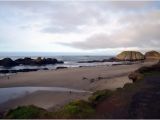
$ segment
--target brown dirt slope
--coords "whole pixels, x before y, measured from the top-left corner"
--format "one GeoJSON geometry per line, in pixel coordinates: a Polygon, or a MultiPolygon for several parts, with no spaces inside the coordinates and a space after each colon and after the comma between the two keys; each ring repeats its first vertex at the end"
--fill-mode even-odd
{"type": "MultiPolygon", "coordinates": [[[[96,108],[97,118],[115,118],[113,119],[119,118],[123,118],[121,119],[128,118],[136,118],[140,119],[149,118],[160,118],[160,105],[159,107],[160,101],[160,72],[159,67],[160,69],[160,63],[158,64],[153,66],[148,69],[149,70],[148,72],[145,68],[145,72],[143,72],[144,76],[144,79],[140,81],[138,81],[132,84],[126,84],[123,89],[118,89],[110,98],[106,99],[102,102],[99,103],[96,108]]],[[[141,71],[142,73],[142,68],[141,71]]]]}

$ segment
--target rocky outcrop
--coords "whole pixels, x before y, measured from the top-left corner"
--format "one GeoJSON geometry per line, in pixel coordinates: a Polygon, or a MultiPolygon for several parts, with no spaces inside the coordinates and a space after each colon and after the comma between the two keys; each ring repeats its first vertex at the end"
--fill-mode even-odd
{"type": "Polygon", "coordinates": [[[119,62],[119,60],[113,57],[112,58],[100,60],[96,60],[84,61],[80,61],[77,63],[96,63],[109,62],[119,62]]]}
{"type": "Polygon", "coordinates": [[[148,51],[150,52],[146,52],[145,55],[145,59],[148,60],[160,60],[160,53],[156,51],[148,51]]]}
{"type": "Polygon", "coordinates": [[[56,67],[56,70],[63,69],[67,69],[69,67],[65,67],[61,66],[60,67],[56,67]]]}
{"type": "Polygon", "coordinates": [[[26,57],[23,59],[21,58],[14,61],[16,62],[20,65],[34,65],[34,62],[33,61],[35,60],[27,57],[26,57]]]}
{"type": "Polygon", "coordinates": [[[64,62],[62,61],[58,61],[57,59],[51,58],[43,58],[43,59],[39,57],[37,59],[33,59],[26,57],[23,59],[21,58],[14,61],[12,59],[8,58],[3,58],[5,59],[0,60],[0,66],[9,67],[11,67],[19,65],[33,65],[37,66],[51,64],[61,64],[64,62]]]}
{"type": "Polygon", "coordinates": [[[9,58],[5,58],[1,60],[0,61],[0,66],[9,67],[15,66],[18,65],[17,62],[16,62],[9,58]]]}
{"type": "Polygon", "coordinates": [[[4,74],[8,73],[12,73],[25,72],[29,72],[41,70],[50,70],[47,68],[43,68],[41,69],[26,69],[12,70],[0,70],[0,73],[4,74]]]}
{"type": "Polygon", "coordinates": [[[145,58],[143,54],[137,51],[124,51],[122,52],[116,56],[117,61],[118,60],[125,61],[133,61],[144,60],[145,58]]]}

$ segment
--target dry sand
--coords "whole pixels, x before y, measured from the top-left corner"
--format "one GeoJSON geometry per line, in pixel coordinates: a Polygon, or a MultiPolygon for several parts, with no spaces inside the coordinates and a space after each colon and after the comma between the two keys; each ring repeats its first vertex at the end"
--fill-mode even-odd
{"type": "MultiPolygon", "coordinates": [[[[41,71],[24,73],[20,73],[13,75],[8,79],[7,77],[0,78],[0,87],[17,87],[22,86],[20,87],[27,86],[47,86],[71,88],[83,90],[93,91],[104,89],[108,89],[113,90],[120,87],[123,87],[125,83],[127,83],[131,82],[128,78],[128,74],[142,66],[144,66],[154,64],[153,62],[148,62],[146,63],[141,63],[130,65],[124,65],[108,66],[86,67],[76,68],[72,68],[56,70],[41,71]]],[[[26,105],[33,104],[42,107],[46,109],[49,109],[56,106],[60,106],[72,100],[77,99],[85,99],[90,95],[87,93],[73,93],[70,95],[66,92],[53,92],[39,91],[29,95],[9,101],[0,106],[3,110],[14,107],[20,105],[26,105]]]]}

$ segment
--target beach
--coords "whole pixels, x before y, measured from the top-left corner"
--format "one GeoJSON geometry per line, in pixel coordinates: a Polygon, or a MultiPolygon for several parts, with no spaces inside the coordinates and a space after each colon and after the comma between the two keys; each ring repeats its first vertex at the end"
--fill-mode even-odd
{"type": "Polygon", "coordinates": [[[45,91],[37,91],[33,93],[11,100],[8,101],[0,105],[0,111],[9,109],[21,105],[28,105],[33,104],[40,107],[50,110],[50,109],[54,109],[55,107],[64,105],[64,104],[76,99],[87,99],[91,94],[91,92],[95,92],[95,91],[104,89],[115,90],[116,88],[120,88],[124,86],[124,84],[129,83],[133,82],[132,81],[128,79],[128,74],[143,66],[148,66],[153,64],[156,62],[143,62],[145,63],[140,63],[128,65],[119,65],[109,66],[105,65],[101,66],[87,67],[71,68],[55,70],[45,70],[47,71],[42,70],[34,72],[20,73],[14,74],[8,77],[1,77],[0,79],[1,85],[0,83],[0,88],[19,87],[29,86],[38,87],[61,87],[74,89],[81,90],[90,91],[90,94],[89,92],[77,93],[62,92],[56,91],[57,92],[45,91]]]}

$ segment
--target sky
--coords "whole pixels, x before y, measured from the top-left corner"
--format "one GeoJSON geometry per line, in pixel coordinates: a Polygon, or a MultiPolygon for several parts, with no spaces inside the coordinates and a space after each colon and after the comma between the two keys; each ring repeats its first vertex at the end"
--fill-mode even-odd
{"type": "Polygon", "coordinates": [[[104,1],[100,0],[80,1],[67,0],[65,1],[0,1],[0,52],[54,52],[65,53],[84,54],[111,55],[116,54],[124,50],[136,50],[144,52],[151,50],[155,50],[160,51],[160,1],[104,1]]]}

